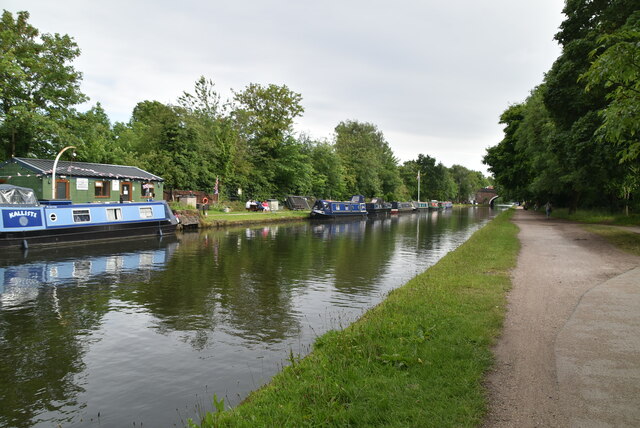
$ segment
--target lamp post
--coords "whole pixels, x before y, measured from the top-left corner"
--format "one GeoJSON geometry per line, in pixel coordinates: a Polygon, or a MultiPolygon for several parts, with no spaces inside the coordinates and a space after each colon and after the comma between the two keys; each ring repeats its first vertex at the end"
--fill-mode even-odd
{"type": "Polygon", "coordinates": [[[69,149],[74,149],[77,147],[73,146],[67,146],[60,151],[56,157],[53,165],[52,174],[52,200],[56,200],[56,184],[55,177],[57,166],[59,159],[64,152],[69,149]]]}

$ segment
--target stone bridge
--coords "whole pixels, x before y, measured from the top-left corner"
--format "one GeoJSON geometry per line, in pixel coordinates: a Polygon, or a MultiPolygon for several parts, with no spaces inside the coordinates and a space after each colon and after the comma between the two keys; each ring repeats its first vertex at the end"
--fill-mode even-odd
{"type": "Polygon", "coordinates": [[[478,190],[475,195],[475,199],[476,203],[484,205],[493,205],[493,203],[499,196],[496,190],[491,186],[478,190]]]}

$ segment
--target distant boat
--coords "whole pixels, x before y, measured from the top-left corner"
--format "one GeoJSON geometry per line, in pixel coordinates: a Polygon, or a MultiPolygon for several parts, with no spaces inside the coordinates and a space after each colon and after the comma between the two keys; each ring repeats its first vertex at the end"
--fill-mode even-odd
{"type": "Polygon", "coordinates": [[[392,208],[392,204],[384,201],[384,199],[380,198],[372,198],[371,202],[366,203],[366,209],[369,215],[378,215],[382,214],[382,215],[390,213],[392,208]]]}
{"type": "Polygon", "coordinates": [[[450,201],[445,201],[443,202],[442,202],[444,209],[451,209],[453,207],[453,203],[450,201]]]}
{"type": "Polygon", "coordinates": [[[403,202],[396,201],[392,202],[392,208],[391,213],[394,214],[413,212],[414,210],[413,204],[410,202],[403,202]]]}
{"type": "Polygon", "coordinates": [[[429,202],[413,201],[412,203],[415,210],[428,210],[429,206],[429,202]]]}
{"type": "Polygon", "coordinates": [[[437,200],[432,200],[428,202],[428,209],[431,210],[437,210],[442,208],[437,200]]]}
{"type": "Polygon", "coordinates": [[[70,244],[86,241],[128,239],[137,236],[148,236],[174,233],[178,222],[165,201],[155,201],[131,203],[97,203],[75,204],[70,201],[38,201],[32,189],[5,184],[0,184],[0,247],[17,247],[28,248],[32,246],[59,244],[70,244]]]}
{"type": "Polygon", "coordinates": [[[311,219],[327,219],[353,217],[363,217],[368,215],[367,211],[364,196],[360,195],[355,195],[348,201],[317,200],[313,206],[310,215],[311,219]]]}

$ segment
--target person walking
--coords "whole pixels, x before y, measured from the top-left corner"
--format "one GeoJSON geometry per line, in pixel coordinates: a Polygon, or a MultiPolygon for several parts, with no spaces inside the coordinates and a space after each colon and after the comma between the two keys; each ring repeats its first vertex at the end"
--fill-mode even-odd
{"type": "Polygon", "coordinates": [[[546,217],[549,218],[552,210],[552,208],[551,204],[548,200],[547,203],[546,202],[545,207],[546,217]]]}

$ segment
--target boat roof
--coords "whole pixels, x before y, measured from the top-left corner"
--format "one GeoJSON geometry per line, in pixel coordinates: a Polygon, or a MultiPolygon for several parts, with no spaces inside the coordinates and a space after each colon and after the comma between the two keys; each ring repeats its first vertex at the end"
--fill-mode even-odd
{"type": "MultiPolygon", "coordinates": [[[[104,178],[111,179],[133,179],[145,181],[157,181],[162,182],[164,179],[134,166],[117,165],[59,160],[56,169],[56,175],[71,175],[79,177],[104,178]]],[[[10,160],[6,161],[0,165],[0,167],[8,163],[13,162],[17,163],[37,173],[48,175],[52,174],[54,161],[46,159],[38,159],[14,157],[10,160]]]]}

